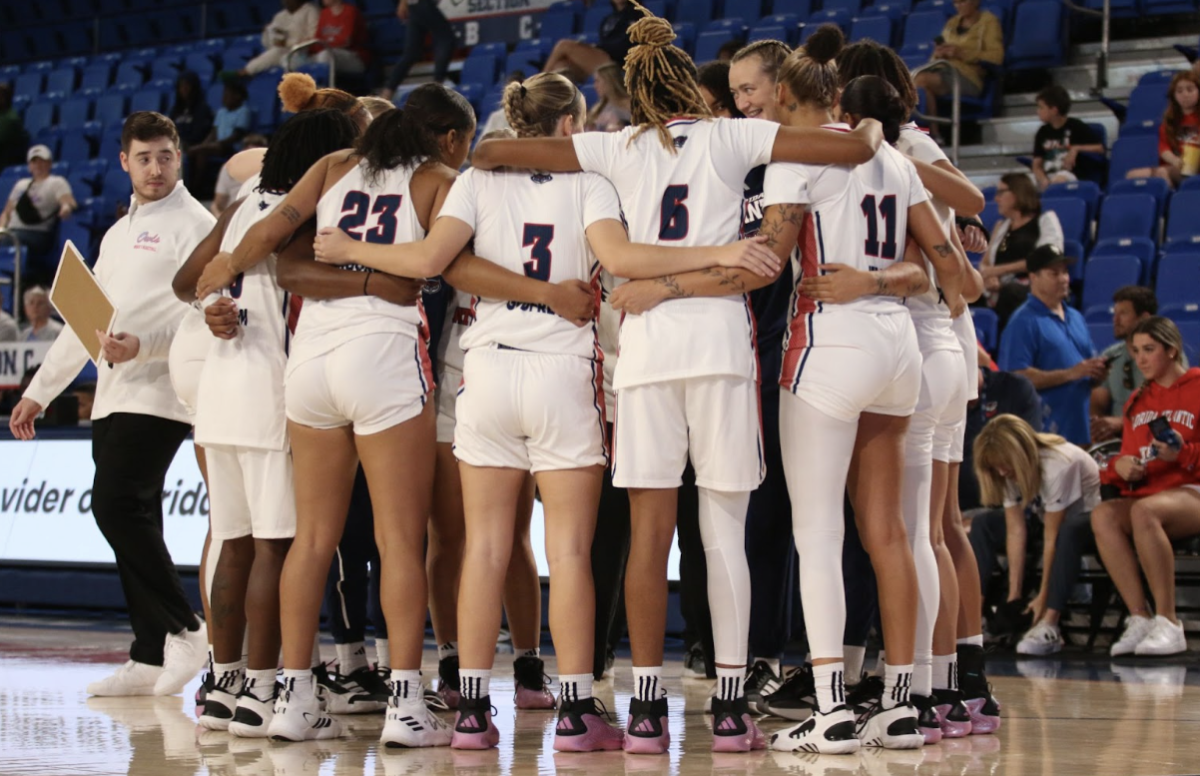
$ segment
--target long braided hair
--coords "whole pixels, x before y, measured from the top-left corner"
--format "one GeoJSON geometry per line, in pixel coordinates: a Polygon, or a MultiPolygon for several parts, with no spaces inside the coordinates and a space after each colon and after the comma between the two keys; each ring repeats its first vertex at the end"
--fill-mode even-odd
{"type": "Polygon", "coordinates": [[[666,126],[669,121],[679,118],[710,119],[711,114],[699,90],[696,66],[687,53],[673,45],[675,31],[669,22],[652,14],[636,0],[629,1],[645,15],[629,27],[628,34],[633,45],[625,60],[625,85],[631,97],[632,122],[637,128],[633,140],[649,128],[655,128],[665,149],[672,153],[676,152],[672,137],[666,126]]]}

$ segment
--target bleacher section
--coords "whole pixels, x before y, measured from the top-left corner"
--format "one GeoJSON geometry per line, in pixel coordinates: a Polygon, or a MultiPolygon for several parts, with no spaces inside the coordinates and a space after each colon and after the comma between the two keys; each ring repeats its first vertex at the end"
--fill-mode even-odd
{"type": "MultiPolygon", "coordinates": [[[[1185,63],[1171,46],[1195,46],[1196,36],[1119,41],[1112,44],[1107,95],[1129,104],[1120,124],[1089,92],[1094,83],[1096,44],[1067,45],[1082,23],[1056,0],[985,0],[984,7],[1002,20],[1007,50],[1004,67],[990,69],[986,96],[963,106],[964,115],[981,121],[982,143],[963,148],[959,163],[992,200],[992,185],[1001,174],[1024,169],[1018,155],[1028,153],[1037,127],[1032,92],[1001,94],[1006,73],[1046,67],[1076,100],[1072,115],[1091,123],[1111,143],[1106,178],[1051,187],[1043,203],[1060,217],[1070,250],[1081,258],[1072,273],[1083,289],[1077,299],[1102,346],[1114,288],[1132,281],[1157,287],[1166,313],[1192,331],[1200,322],[1200,175],[1173,193],[1163,180],[1124,180],[1126,171],[1156,163],[1158,130],[1171,74],[1185,63]]],[[[198,73],[214,111],[221,104],[220,72],[237,69],[261,50],[260,30],[279,8],[277,0],[221,0],[207,4],[149,0],[47,0],[36,3],[0,3],[0,80],[14,85],[14,104],[34,142],[47,144],[55,152],[56,172],[69,178],[82,207],[59,235],[92,247],[129,193],[129,180],[116,163],[122,119],[132,110],[169,110],[178,74],[186,69],[198,73]]],[[[912,67],[924,63],[954,6],[950,0],[661,0],[645,0],[648,9],[673,21],[680,44],[702,64],[728,42],[776,38],[799,44],[822,23],[839,24],[852,41],[870,37],[895,47],[912,67]]],[[[475,45],[455,65],[460,89],[484,120],[498,104],[507,72],[533,73],[559,38],[593,41],[610,8],[606,0],[564,0],[540,13],[534,39],[475,45]]],[[[363,87],[379,81],[379,67],[398,57],[404,34],[392,0],[358,0],[366,15],[379,62],[363,87]]],[[[276,70],[258,75],[247,84],[257,130],[270,133],[282,118],[275,88],[282,72],[276,70]]],[[[1127,0],[1113,5],[1116,14],[1195,13],[1195,0],[1127,0]]],[[[996,329],[984,310],[977,321],[981,339],[994,353],[996,329]]],[[[0,193],[6,194],[26,170],[21,166],[0,170],[0,193]]],[[[12,256],[0,248],[0,275],[12,272],[12,256]]],[[[998,218],[993,204],[981,216],[989,228],[998,218]]],[[[594,99],[594,87],[587,83],[584,94],[594,99]]],[[[409,89],[402,88],[396,98],[401,104],[409,89]]]]}

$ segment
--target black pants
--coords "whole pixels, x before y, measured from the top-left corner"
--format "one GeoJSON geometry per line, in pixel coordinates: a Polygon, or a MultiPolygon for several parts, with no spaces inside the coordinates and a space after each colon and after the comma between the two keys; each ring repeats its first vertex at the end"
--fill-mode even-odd
{"type": "Polygon", "coordinates": [[[162,665],[165,635],[197,627],[198,622],[184,593],[177,571],[164,540],[162,500],[165,475],[178,449],[191,429],[187,424],[142,414],[116,413],[93,423],[93,458],[96,467],[91,506],[98,527],[114,552],[134,636],[129,655],[135,661],[152,665],[162,665]]]}
{"type": "Polygon", "coordinates": [[[749,632],[749,648],[752,657],[780,658],[791,636],[792,611],[797,583],[798,558],[794,543],[791,504],[787,489],[782,462],[779,431],[779,386],[764,386],[761,397],[766,477],[761,485],[750,496],[747,518],[745,543],[751,582],[751,602],[749,632]]]}
{"type": "MultiPolygon", "coordinates": [[[[613,486],[611,468],[605,468],[596,527],[591,552],[591,559],[595,593],[595,634],[593,676],[598,679],[603,675],[607,651],[623,637],[625,629],[623,586],[630,545],[630,505],[626,489],[613,486]]],[[[614,430],[610,423],[607,430],[610,439],[614,430]]]]}
{"type": "Polygon", "coordinates": [[[331,632],[337,645],[364,642],[369,610],[376,639],[387,639],[387,626],[379,603],[380,560],[374,537],[373,511],[364,473],[360,465],[356,475],[345,528],[327,580],[326,595],[331,632]]]}
{"type": "Polygon", "coordinates": [[[395,65],[388,83],[388,88],[394,90],[406,79],[411,68],[421,57],[424,50],[424,40],[426,33],[432,37],[434,58],[434,83],[441,83],[446,79],[450,63],[457,41],[452,26],[438,7],[436,0],[421,0],[409,5],[409,18],[406,24],[406,33],[402,59],[395,65]]]}

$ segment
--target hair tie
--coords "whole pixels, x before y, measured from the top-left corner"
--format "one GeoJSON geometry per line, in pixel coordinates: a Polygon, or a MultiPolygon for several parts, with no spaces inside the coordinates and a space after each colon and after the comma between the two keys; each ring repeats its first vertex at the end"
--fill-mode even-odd
{"type": "Polygon", "coordinates": [[[527,90],[524,84],[521,84],[519,88],[520,88],[520,93],[523,100],[525,98],[527,94],[527,90]]]}

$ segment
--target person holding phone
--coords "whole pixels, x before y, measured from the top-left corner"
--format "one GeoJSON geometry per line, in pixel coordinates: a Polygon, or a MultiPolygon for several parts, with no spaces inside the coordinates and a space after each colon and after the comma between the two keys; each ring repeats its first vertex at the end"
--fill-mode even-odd
{"type": "MultiPolygon", "coordinates": [[[[936,98],[952,94],[955,71],[960,78],[961,95],[975,98],[983,93],[985,72],[980,62],[998,65],[1003,63],[1005,48],[1000,20],[989,11],[981,10],[981,0],[954,0],[956,15],[948,19],[942,33],[934,39],[935,46],[931,58],[931,65],[915,75],[916,86],[926,92],[926,113],[931,116],[937,116],[936,98]]],[[[932,124],[931,135],[938,137],[937,124],[932,124]]]]}
{"type": "Polygon", "coordinates": [[[1125,404],[1121,451],[1101,472],[1102,482],[1120,487],[1120,498],[1101,503],[1092,513],[1092,524],[1100,556],[1131,614],[1123,633],[1111,649],[1111,655],[1171,655],[1186,651],[1187,644],[1182,625],[1175,617],[1174,540],[1200,534],[1200,439],[1195,420],[1200,408],[1200,368],[1184,369],[1181,336],[1174,322],[1156,315],[1139,323],[1133,330],[1131,351],[1145,382],[1125,404]],[[1152,615],[1145,594],[1140,571],[1145,573],[1158,615],[1152,615]]]}

